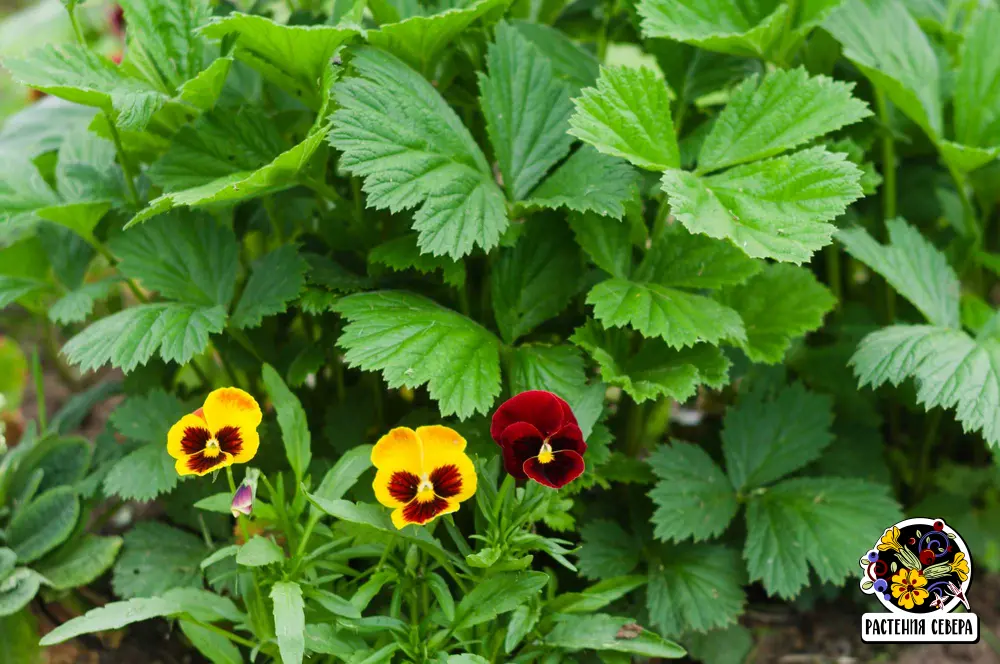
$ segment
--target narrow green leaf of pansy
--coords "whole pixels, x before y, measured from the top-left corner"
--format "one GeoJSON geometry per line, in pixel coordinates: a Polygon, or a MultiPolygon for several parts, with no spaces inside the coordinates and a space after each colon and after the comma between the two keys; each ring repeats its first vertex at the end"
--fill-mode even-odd
{"type": "Polygon", "coordinates": [[[738,55],[755,56],[764,55],[781,35],[789,8],[783,3],[768,2],[747,4],[734,0],[641,0],[636,7],[640,17],[643,35],[648,38],[667,38],[711,50],[738,55]]]}
{"type": "Polygon", "coordinates": [[[745,582],[744,567],[736,551],[722,546],[705,544],[689,545],[672,546],[660,555],[659,560],[651,564],[646,599],[651,623],[664,635],[673,636],[686,632],[698,632],[725,627],[734,623],[744,609],[746,597],[742,587],[745,582]]]}
{"type": "Polygon", "coordinates": [[[176,90],[186,81],[194,77],[203,69],[206,52],[204,41],[197,33],[197,29],[208,20],[211,13],[210,3],[206,0],[176,0],[152,3],[141,0],[123,0],[120,4],[123,10],[125,23],[128,27],[128,56],[152,84],[164,83],[172,90],[176,90]],[[149,72],[142,66],[148,63],[156,68],[149,72]],[[135,51],[141,51],[141,57],[137,57],[135,51]]]}
{"type": "Polygon", "coordinates": [[[313,496],[326,500],[334,500],[342,498],[357,482],[364,473],[372,467],[371,457],[372,445],[360,445],[345,452],[325,475],[315,491],[313,496]]]}
{"type": "Polygon", "coordinates": [[[728,307],[721,305],[707,297],[652,283],[643,283],[619,279],[608,279],[597,284],[588,294],[586,303],[594,307],[594,316],[607,328],[630,326],[648,338],[660,337],[669,347],[681,349],[702,342],[717,344],[722,340],[744,341],[747,333],[738,314],[728,307]]]}
{"type": "Polygon", "coordinates": [[[201,587],[202,576],[199,564],[209,551],[200,537],[165,524],[154,522],[141,522],[125,534],[123,547],[114,568],[112,583],[116,595],[123,598],[148,597],[164,593],[176,588],[201,587]]]}
{"type": "Polygon", "coordinates": [[[147,125],[154,114],[168,99],[167,95],[155,88],[150,83],[118,66],[87,48],[76,44],[66,44],[58,46],[48,45],[30,52],[22,58],[6,58],[3,64],[16,80],[28,86],[75,103],[97,107],[112,114],[118,127],[140,131],[147,125]]]}
{"type": "Polygon", "coordinates": [[[134,306],[92,324],[68,341],[62,350],[71,363],[77,365],[83,370],[96,370],[107,363],[127,373],[147,362],[156,353],[165,361],[183,364],[207,348],[209,336],[222,331],[226,316],[224,307],[219,306],[208,308],[176,303],[159,303],[134,306]]]}
{"type": "Polygon", "coordinates": [[[562,160],[569,151],[573,138],[567,134],[569,116],[572,111],[568,87],[554,78],[550,62],[535,49],[532,43],[505,22],[496,27],[494,43],[489,45],[486,62],[487,74],[479,74],[479,89],[488,132],[508,196],[513,200],[522,200],[553,165],[562,160]]]}
{"type": "Polygon", "coordinates": [[[635,280],[651,282],[665,286],[698,289],[712,289],[744,283],[760,272],[764,265],[761,261],[752,259],[729,242],[691,233],[678,223],[664,227],[658,237],[653,238],[653,242],[634,274],[635,280]]]}
{"type": "Polygon", "coordinates": [[[960,291],[959,279],[943,253],[921,235],[919,231],[900,218],[887,221],[890,242],[886,245],[880,244],[863,229],[859,227],[839,231],[836,236],[850,255],[864,263],[884,277],[891,286],[918,309],[932,324],[959,329],[960,319],[959,313],[960,291]]]}
{"type": "Polygon", "coordinates": [[[638,180],[636,171],[624,160],[599,153],[591,146],[583,146],[578,150],[536,188],[523,203],[526,208],[537,207],[553,209],[564,208],[577,212],[594,212],[603,216],[621,218],[625,213],[625,204],[638,196],[638,180]]]}
{"type": "Polygon", "coordinates": [[[511,25],[530,41],[551,63],[556,76],[567,83],[576,97],[581,88],[595,84],[599,74],[599,62],[593,54],[573,41],[562,31],[545,24],[520,20],[512,20],[511,25]]]}
{"type": "Polygon", "coordinates": [[[930,42],[901,0],[846,0],[826,20],[822,26],[843,45],[843,54],[849,60],[902,111],[926,131],[934,139],[942,136],[942,117],[939,63],[930,42]]]}
{"type": "Polygon", "coordinates": [[[610,579],[631,573],[639,565],[641,545],[636,537],[626,531],[616,522],[605,519],[595,519],[584,524],[580,530],[582,542],[576,554],[578,567],[582,576],[592,579],[610,579]]]}
{"type": "Polygon", "coordinates": [[[647,461],[659,480],[649,494],[657,508],[652,518],[655,538],[667,541],[680,541],[691,537],[695,542],[720,536],[735,516],[739,506],[736,492],[725,474],[704,449],[696,445],[673,440],[672,444],[658,446],[647,461]]]}
{"type": "Polygon", "coordinates": [[[254,536],[242,546],[236,554],[236,562],[242,566],[257,567],[281,562],[286,558],[283,550],[270,539],[260,536],[254,536]]]}
{"type": "Polygon", "coordinates": [[[181,631],[196,649],[213,664],[243,664],[243,658],[239,648],[230,641],[227,637],[197,623],[182,619],[177,622],[181,631]]]}
{"type": "Polygon", "coordinates": [[[296,582],[282,581],[274,584],[269,595],[273,603],[273,613],[276,637],[282,660],[285,664],[299,664],[303,661],[305,644],[304,639],[305,624],[304,609],[301,587],[296,582]]]}
{"type": "Polygon", "coordinates": [[[92,583],[112,566],[122,544],[122,538],[114,536],[101,536],[88,534],[79,540],[69,542],[61,549],[41,561],[37,566],[38,570],[55,590],[67,590],[92,583]]]}
{"type": "Polygon", "coordinates": [[[422,252],[459,258],[478,246],[487,251],[498,244],[500,235],[508,226],[503,193],[496,183],[486,158],[463,123],[432,85],[396,57],[372,48],[358,49],[351,63],[359,75],[339,82],[333,87],[338,109],[334,114],[330,143],[341,152],[340,167],[363,178],[368,206],[397,212],[416,207],[413,228],[419,233],[418,244],[422,252]]]}
{"type": "Polygon", "coordinates": [[[294,245],[284,245],[264,256],[255,263],[250,276],[230,319],[230,324],[237,328],[258,327],[265,317],[285,312],[289,303],[298,297],[305,284],[305,273],[308,267],[294,245]]]}
{"type": "Polygon", "coordinates": [[[631,348],[628,334],[619,330],[604,330],[592,320],[573,334],[569,340],[588,352],[600,366],[602,379],[607,383],[621,387],[638,402],[666,395],[682,403],[695,394],[699,385],[704,384],[717,389],[728,383],[729,361],[717,347],[704,343],[678,350],[669,347],[659,339],[645,339],[637,351],[631,348]]]}
{"type": "Polygon", "coordinates": [[[80,635],[122,628],[133,623],[174,614],[178,612],[180,607],[176,601],[158,597],[145,597],[116,602],[111,602],[101,607],[95,608],[60,625],[42,638],[41,645],[46,646],[58,644],[80,635]]]}
{"type": "Polygon", "coordinates": [[[747,338],[739,344],[752,362],[781,363],[793,340],[820,327],[824,318],[838,302],[826,286],[819,282],[811,271],[803,267],[784,264],[768,264],[764,270],[744,283],[723,289],[717,296],[718,301],[729,306],[739,314],[747,331],[747,338]]]}
{"type": "Polygon", "coordinates": [[[862,340],[850,362],[861,386],[879,387],[887,382],[898,385],[910,378],[914,379],[917,389],[917,402],[928,410],[937,406],[954,410],[965,431],[980,431],[987,442],[994,447],[1000,440],[1000,369],[1000,341],[993,337],[974,339],[961,330],[927,325],[894,325],[871,333],[862,340]]]}
{"type": "Polygon", "coordinates": [[[76,525],[80,512],[79,501],[72,487],[62,486],[48,491],[21,508],[10,521],[5,532],[6,545],[15,552],[20,563],[30,563],[61,545],[71,533],[76,525]]]}
{"type": "Polygon", "coordinates": [[[671,116],[668,92],[665,83],[648,68],[603,67],[595,87],[586,88],[574,101],[576,111],[570,121],[572,134],[601,152],[626,159],[637,167],[659,171],[680,167],[679,151],[671,116]]]}
{"type": "Polygon", "coordinates": [[[419,71],[426,72],[439,53],[454,40],[457,36],[486,13],[506,5],[510,0],[476,0],[463,7],[455,7],[430,16],[414,16],[395,23],[381,25],[379,29],[366,33],[369,43],[391,53],[419,71]]]}
{"type": "Polygon", "coordinates": [[[831,153],[822,148],[812,148],[801,152],[738,166],[718,174],[701,177],[687,171],[667,170],[661,183],[668,196],[673,214],[691,233],[700,233],[716,238],[727,238],[751,257],[798,263],[806,262],[815,251],[829,243],[836,227],[828,223],[843,213],[848,205],[862,196],[860,181],[863,172],[841,153],[831,153]]]}
{"type": "Polygon", "coordinates": [[[798,478],[785,481],[750,499],[747,508],[747,538],[744,554],[751,581],[760,580],[769,594],[788,599],[795,597],[810,581],[810,567],[821,582],[837,584],[856,573],[858,556],[878,538],[888,524],[895,523],[902,517],[898,503],[888,494],[888,487],[860,480],[843,478],[798,478]],[[827,527],[837,529],[843,536],[835,538],[826,537],[827,527]],[[815,524],[825,524],[824,528],[817,530],[815,524]],[[793,539],[789,533],[797,533],[793,539]]]}
{"type": "Polygon", "coordinates": [[[990,148],[1000,148],[1000,42],[995,38],[1000,32],[1000,11],[994,8],[985,8],[977,13],[969,25],[956,78],[953,98],[955,137],[956,141],[967,146],[990,148]]]}
{"type": "Polygon", "coordinates": [[[865,103],[851,95],[853,84],[836,81],[824,76],[810,77],[802,67],[790,70],[777,70],[762,78],[750,77],[732,93],[727,104],[714,123],[699,152],[697,168],[701,171],[711,171],[774,156],[871,115],[865,103]]]}
{"type": "Polygon", "coordinates": [[[510,612],[529,601],[549,583],[549,575],[543,572],[523,571],[521,572],[502,572],[489,577],[479,584],[463,597],[456,609],[453,624],[456,629],[463,629],[494,620],[500,615],[510,612]]]}
{"type": "Polygon", "coordinates": [[[302,480],[311,460],[311,436],[305,411],[300,401],[284,382],[279,374],[268,364],[264,364],[262,370],[262,379],[266,390],[274,406],[282,435],[286,456],[298,482],[302,480]]]}
{"type": "Polygon", "coordinates": [[[594,213],[571,213],[568,217],[568,221],[577,242],[593,262],[600,268],[614,277],[628,278],[632,264],[632,249],[631,226],[624,221],[613,220],[594,213]]]}
{"type": "Polygon", "coordinates": [[[417,242],[417,234],[409,233],[397,237],[373,248],[368,255],[368,262],[386,266],[395,271],[413,269],[426,275],[440,270],[445,283],[457,288],[465,284],[466,270],[463,261],[456,261],[444,256],[437,256],[420,252],[417,242]]]}
{"type": "Polygon", "coordinates": [[[198,306],[228,305],[233,296],[238,260],[238,245],[232,230],[216,221],[207,214],[190,214],[171,213],[140,227],[121,234],[111,242],[112,252],[120,259],[119,268],[123,274],[138,281],[147,289],[159,292],[161,296],[198,306]]]}
{"type": "Polygon", "coordinates": [[[784,388],[772,398],[755,391],[746,393],[736,406],[729,408],[724,419],[722,439],[727,471],[734,487],[741,491],[765,485],[805,466],[817,458],[833,440],[831,429],[833,420],[832,403],[830,397],[808,391],[799,382],[784,388]]]}
{"type": "Polygon", "coordinates": [[[317,106],[320,102],[320,83],[337,49],[361,33],[356,28],[324,25],[284,25],[263,16],[234,12],[223,17],[217,17],[199,30],[206,37],[220,40],[228,36],[235,37],[235,56],[258,71],[261,75],[304,102],[317,106]]]}
{"type": "Polygon", "coordinates": [[[507,628],[504,640],[504,651],[509,654],[515,650],[534,628],[537,624],[540,617],[540,608],[528,605],[522,605],[515,610],[511,615],[507,628]]]}
{"type": "Polygon", "coordinates": [[[679,645],[660,636],[654,632],[644,628],[634,637],[622,637],[623,630],[628,625],[635,624],[635,620],[627,617],[618,617],[600,613],[586,616],[557,616],[554,628],[544,639],[545,644],[570,652],[589,650],[601,652],[615,652],[651,658],[674,659],[684,657],[686,651],[679,645]]]}
{"type": "Polygon", "coordinates": [[[545,321],[559,314],[567,306],[580,287],[581,257],[568,229],[555,220],[542,217],[530,222],[514,248],[503,250],[493,268],[491,279],[493,309],[498,328],[506,342],[512,343],[545,321]]]}
{"type": "Polygon", "coordinates": [[[464,419],[476,412],[487,413],[500,390],[499,340],[474,321],[419,295],[396,291],[379,291],[348,296],[336,302],[333,309],[349,320],[337,344],[346,350],[345,358],[349,365],[371,371],[380,370],[391,389],[404,385],[414,388],[427,384],[430,396],[438,402],[442,415],[456,414],[464,419]]]}

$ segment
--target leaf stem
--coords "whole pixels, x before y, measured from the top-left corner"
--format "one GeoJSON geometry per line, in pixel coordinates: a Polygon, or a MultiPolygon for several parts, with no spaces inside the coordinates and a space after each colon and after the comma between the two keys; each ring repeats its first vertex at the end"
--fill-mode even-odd
{"type": "MultiPolygon", "coordinates": [[[[883,185],[882,195],[883,211],[883,223],[888,235],[886,224],[897,216],[897,191],[896,187],[897,165],[896,155],[889,115],[888,101],[883,91],[876,86],[875,93],[877,110],[883,133],[881,140],[882,145],[883,185]]],[[[895,320],[895,292],[890,285],[886,282],[886,317],[890,324],[895,320]]]]}
{"type": "Polygon", "coordinates": [[[203,628],[220,635],[235,643],[239,644],[252,649],[258,645],[255,643],[217,626],[188,617],[186,620],[203,628]]]}

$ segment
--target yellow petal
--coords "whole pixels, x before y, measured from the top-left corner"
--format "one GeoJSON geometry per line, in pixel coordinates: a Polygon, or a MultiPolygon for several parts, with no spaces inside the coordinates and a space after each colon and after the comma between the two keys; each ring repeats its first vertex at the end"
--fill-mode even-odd
{"type": "Polygon", "coordinates": [[[410,524],[405,520],[405,518],[403,515],[403,510],[401,507],[396,509],[392,511],[391,517],[393,524],[398,530],[402,530],[406,526],[410,524]]]}
{"type": "Polygon", "coordinates": [[[167,450],[169,455],[176,459],[181,459],[187,456],[183,449],[182,442],[184,437],[184,433],[187,428],[202,428],[207,429],[207,424],[204,419],[193,414],[188,414],[183,417],[175,424],[171,428],[168,433],[167,450]]]}
{"type": "Polygon", "coordinates": [[[393,472],[397,470],[403,470],[419,475],[421,471],[422,448],[420,440],[414,431],[406,427],[398,427],[391,430],[378,441],[373,449],[371,456],[371,461],[376,468],[393,472]]]}
{"type": "Polygon", "coordinates": [[[458,459],[465,456],[464,452],[466,445],[465,439],[453,429],[438,425],[419,427],[415,433],[423,445],[422,472],[428,473],[438,467],[450,464],[456,464],[458,459]]]}
{"type": "Polygon", "coordinates": [[[232,463],[245,463],[251,460],[256,454],[259,448],[260,439],[259,434],[255,428],[250,428],[242,425],[239,429],[239,433],[242,443],[240,452],[234,456],[232,463]]]}
{"type": "Polygon", "coordinates": [[[209,394],[203,407],[205,417],[213,433],[222,427],[233,426],[242,429],[256,430],[262,419],[261,409],[255,399],[249,393],[237,388],[229,387],[215,390],[209,394]]]}

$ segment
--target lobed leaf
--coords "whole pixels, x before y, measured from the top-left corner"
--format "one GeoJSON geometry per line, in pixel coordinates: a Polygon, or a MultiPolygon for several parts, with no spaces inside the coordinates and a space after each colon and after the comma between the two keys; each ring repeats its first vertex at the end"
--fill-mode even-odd
{"type": "Polygon", "coordinates": [[[594,212],[603,216],[621,218],[625,212],[625,204],[637,197],[638,190],[636,173],[625,161],[601,154],[589,146],[583,146],[537,187],[523,204],[525,207],[564,208],[577,212],[594,212]]]}
{"type": "Polygon", "coordinates": [[[305,273],[309,266],[299,253],[295,245],[283,245],[261,258],[253,265],[251,275],[232,314],[230,324],[239,329],[257,327],[263,322],[264,317],[286,312],[288,303],[296,299],[305,286],[305,273]]]}
{"type": "Polygon", "coordinates": [[[691,537],[695,542],[721,536],[738,511],[737,495],[725,474],[702,447],[674,440],[672,444],[658,446],[648,460],[653,472],[660,480],[648,494],[657,507],[651,521],[654,527],[654,535],[658,540],[680,541],[691,537]]]}
{"type": "Polygon", "coordinates": [[[648,38],[667,38],[691,44],[701,48],[739,55],[758,56],[765,54],[781,34],[789,8],[785,4],[771,0],[761,2],[745,3],[735,0],[641,0],[636,7],[641,20],[643,35],[648,38]]]}
{"type": "Polygon", "coordinates": [[[691,631],[698,632],[725,627],[733,623],[743,611],[746,599],[742,586],[746,579],[737,552],[719,545],[697,544],[671,548],[650,571],[649,585],[647,592],[647,606],[651,622],[660,632],[669,636],[691,631]]]}

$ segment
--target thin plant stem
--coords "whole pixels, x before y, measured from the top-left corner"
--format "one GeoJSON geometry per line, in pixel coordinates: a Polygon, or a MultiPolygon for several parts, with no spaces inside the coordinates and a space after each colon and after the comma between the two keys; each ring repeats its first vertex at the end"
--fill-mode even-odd
{"type": "Polygon", "coordinates": [[[186,620],[203,628],[224,637],[229,640],[240,645],[253,649],[258,645],[251,641],[210,623],[206,623],[189,617],[186,620]]]}
{"type": "Polygon", "coordinates": [[[44,380],[38,349],[37,348],[32,351],[32,371],[34,384],[36,393],[37,411],[37,417],[39,425],[39,429],[43,432],[47,430],[47,419],[45,399],[44,380]]]}

